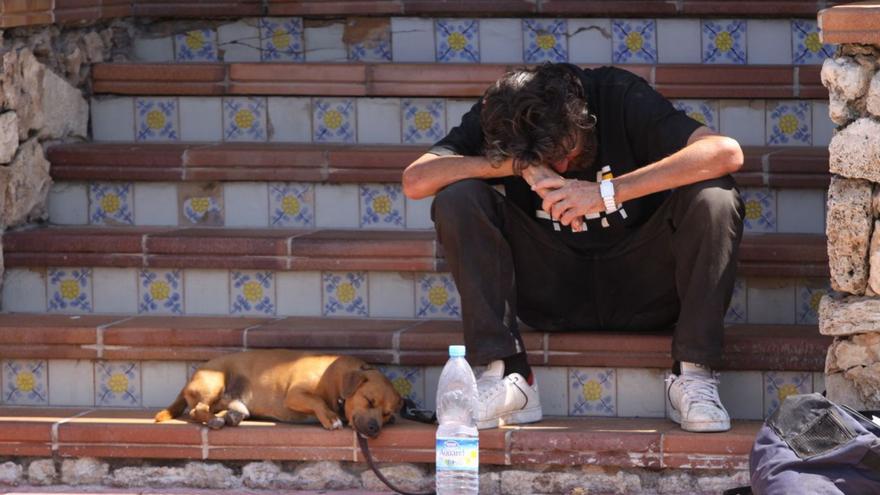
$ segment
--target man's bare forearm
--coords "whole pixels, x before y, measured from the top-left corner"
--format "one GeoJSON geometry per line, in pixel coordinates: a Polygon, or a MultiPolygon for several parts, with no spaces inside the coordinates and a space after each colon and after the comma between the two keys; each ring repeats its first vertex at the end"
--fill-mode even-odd
{"type": "Polygon", "coordinates": [[[402,179],[403,191],[406,196],[412,199],[420,199],[431,196],[444,187],[452,183],[469,178],[496,178],[512,175],[512,161],[509,159],[499,164],[493,164],[484,157],[476,156],[446,155],[442,156],[426,153],[411,164],[404,170],[402,179]]]}

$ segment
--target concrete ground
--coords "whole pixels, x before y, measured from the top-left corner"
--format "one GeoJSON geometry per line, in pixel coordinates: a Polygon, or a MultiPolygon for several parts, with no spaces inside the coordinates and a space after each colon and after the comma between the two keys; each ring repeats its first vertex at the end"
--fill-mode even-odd
{"type": "Polygon", "coordinates": [[[0,495],[126,495],[387,495],[391,492],[382,492],[358,490],[345,490],[337,491],[331,490],[307,491],[231,489],[227,490],[207,489],[154,489],[150,488],[132,489],[116,489],[100,487],[69,487],[62,486],[41,488],[33,487],[26,487],[22,488],[12,487],[8,488],[0,487],[0,495]]]}

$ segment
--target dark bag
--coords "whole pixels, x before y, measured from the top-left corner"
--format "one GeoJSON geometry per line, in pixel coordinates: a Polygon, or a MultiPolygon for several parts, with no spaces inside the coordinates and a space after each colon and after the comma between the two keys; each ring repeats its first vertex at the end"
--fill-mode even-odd
{"type": "Polygon", "coordinates": [[[780,406],[765,422],[758,434],[750,456],[751,489],[755,495],[867,495],[880,494],[880,427],[850,408],[832,403],[819,393],[788,396],[780,406]]]}

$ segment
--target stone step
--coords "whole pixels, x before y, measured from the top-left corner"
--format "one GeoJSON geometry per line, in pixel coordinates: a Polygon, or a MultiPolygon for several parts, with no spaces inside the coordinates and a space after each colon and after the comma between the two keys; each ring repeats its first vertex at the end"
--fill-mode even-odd
{"type": "MultiPolygon", "coordinates": [[[[519,66],[507,64],[458,64],[451,70],[449,64],[435,63],[318,63],[263,64],[257,63],[109,63],[94,65],[92,75],[95,94],[206,96],[240,96],[263,95],[288,96],[413,97],[478,98],[499,76],[519,66]]],[[[615,64],[640,76],[668,98],[827,99],[827,91],[820,82],[820,67],[815,65],[725,65],[721,71],[717,65],[681,64],[615,64]]]]}
{"type": "MultiPolygon", "coordinates": [[[[179,460],[300,461],[330,460],[364,462],[351,429],[328,431],[314,425],[295,425],[245,420],[239,427],[213,430],[176,420],[160,424],[152,423],[153,410],[112,411],[88,409],[2,408],[0,412],[0,455],[40,457],[94,457],[104,459],[175,459],[179,460]]],[[[480,431],[480,463],[486,466],[580,466],[586,464],[603,467],[665,469],[686,468],[690,470],[747,470],[748,456],[760,423],[752,421],[737,421],[729,432],[708,435],[683,432],[670,421],[659,419],[549,418],[539,424],[480,431]]],[[[434,426],[401,420],[384,429],[379,437],[369,442],[372,455],[377,462],[434,463],[434,426]]]]}
{"type": "MultiPolygon", "coordinates": [[[[7,268],[30,267],[94,267],[185,268],[295,271],[314,270],[389,270],[415,272],[445,270],[440,244],[436,242],[434,233],[429,231],[327,230],[140,227],[77,227],[53,226],[6,232],[4,236],[4,255],[7,268]]],[[[826,241],[824,235],[794,234],[746,235],[740,248],[739,274],[747,276],[786,277],[823,277],[828,275],[826,241]]]]}
{"type": "MultiPolygon", "coordinates": [[[[52,177],[57,181],[191,182],[210,181],[286,181],[348,183],[369,182],[400,182],[403,169],[427,150],[424,145],[413,145],[262,143],[77,143],[52,146],[48,151],[52,177]]],[[[795,189],[827,189],[830,178],[828,170],[828,149],[819,147],[773,146],[744,146],[745,160],[743,167],[735,176],[740,187],[790,188],[795,189]]]]}
{"type": "MultiPolygon", "coordinates": [[[[446,362],[448,345],[462,342],[461,323],[457,321],[406,319],[339,319],[312,317],[225,317],[33,314],[1,313],[0,318],[0,359],[94,359],[148,361],[203,361],[231,352],[260,348],[284,348],[355,355],[377,364],[412,366],[437,366],[446,362]]],[[[671,335],[661,330],[648,333],[618,332],[548,332],[525,327],[522,335],[532,364],[536,366],[562,366],[640,368],[670,368],[673,364],[670,352],[671,335]]],[[[726,331],[722,370],[736,371],[822,371],[830,338],[819,334],[816,326],[780,325],[730,325],[726,331]]]]}

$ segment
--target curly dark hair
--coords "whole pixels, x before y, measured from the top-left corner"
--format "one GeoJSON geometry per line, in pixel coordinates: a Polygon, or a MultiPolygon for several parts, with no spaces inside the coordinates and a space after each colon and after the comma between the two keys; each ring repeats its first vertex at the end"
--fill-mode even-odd
{"type": "Polygon", "coordinates": [[[493,165],[498,165],[507,158],[513,158],[514,173],[520,175],[523,169],[533,164],[549,165],[563,160],[577,144],[579,137],[583,137],[584,154],[580,155],[591,162],[595,152],[595,117],[589,113],[583,85],[574,68],[565,64],[545,63],[534,68],[523,68],[506,74],[492,85],[484,94],[480,117],[485,139],[484,154],[493,165]]]}

